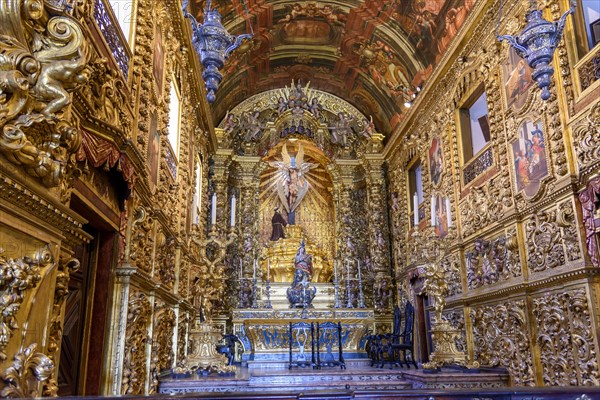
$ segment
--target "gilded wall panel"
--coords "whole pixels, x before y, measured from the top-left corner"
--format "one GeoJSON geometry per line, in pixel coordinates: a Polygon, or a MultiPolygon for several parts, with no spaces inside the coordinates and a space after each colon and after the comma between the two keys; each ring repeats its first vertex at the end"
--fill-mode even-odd
{"type": "Polygon", "coordinates": [[[511,279],[522,275],[522,269],[519,254],[519,247],[516,228],[512,228],[505,233],[495,238],[488,240],[481,238],[475,239],[472,249],[468,250],[465,254],[467,277],[467,285],[470,290],[491,285],[511,279]]]}
{"type": "Polygon", "coordinates": [[[531,335],[526,315],[525,300],[513,300],[491,305],[482,305],[473,307],[470,316],[473,326],[474,348],[474,359],[484,366],[501,366],[508,369],[515,384],[519,386],[533,386],[535,382],[533,366],[533,357],[529,339],[531,335]]]}
{"type": "Polygon", "coordinates": [[[581,174],[594,173],[600,166],[600,100],[592,107],[586,117],[579,121],[573,128],[573,145],[577,161],[577,166],[581,174]]]}
{"type": "Polygon", "coordinates": [[[528,268],[534,272],[538,272],[559,267],[569,262],[581,259],[581,253],[575,212],[571,200],[567,200],[550,209],[539,211],[526,223],[527,249],[528,268]]]}
{"type": "Polygon", "coordinates": [[[152,315],[151,314],[151,305],[147,295],[141,292],[131,292],[129,299],[125,340],[122,380],[121,394],[126,395],[141,395],[145,394],[145,385],[147,373],[146,364],[146,348],[152,315]]]}
{"type": "Polygon", "coordinates": [[[161,372],[165,370],[173,367],[174,354],[173,351],[173,342],[174,330],[177,320],[176,316],[170,305],[161,304],[155,308],[155,313],[153,319],[151,355],[150,378],[150,384],[149,393],[156,393],[158,388],[158,377],[161,372]]]}
{"type": "Polygon", "coordinates": [[[591,313],[591,309],[585,287],[558,293],[550,293],[533,298],[533,314],[536,319],[536,338],[540,351],[540,358],[544,385],[551,386],[568,386],[572,385],[595,386],[600,385],[600,375],[598,367],[598,355],[594,337],[594,325],[591,313]]]}

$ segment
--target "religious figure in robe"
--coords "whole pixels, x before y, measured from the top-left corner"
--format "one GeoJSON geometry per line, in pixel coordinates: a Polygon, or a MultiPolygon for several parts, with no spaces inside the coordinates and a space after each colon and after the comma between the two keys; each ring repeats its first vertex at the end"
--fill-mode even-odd
{"type": "Polygon", "coordinates": [[[312,256],[306,253],[305,245],[304,241],[302,241],[294,259],[294,278],[292,284],[287,290],[287,296],[291,307],[312,307],[312,301],[316,293],[316,288],[308,286],[311,281],[313,273],[312,256]]]}
{"type": "Polygon", "coordinates": [[[295,225],[295,211],[309,189],[309,183],[305,176],[310,169],[317,167],[317,165],[312,163],[304,162],[304,149],[300,143],[298,151],[295,157],[290,156],[287,150],[286,144],[284,144],[281,153],[282,161],[278,161],[268,162],[271,167],[277,168],[276,187],[277,193],[280,200],[288,214],[287,224],[291,225],[295,225]]]}
{"type": "Polygon", "coordinates": [[[270,240],[272,241],[276,241],[282,238],[285,238],[285,235],[283,227],[287,225],[287,223],[279,211],[279,206],[276,206],[274,212],[272,219],[272,234],[270,240]]]}

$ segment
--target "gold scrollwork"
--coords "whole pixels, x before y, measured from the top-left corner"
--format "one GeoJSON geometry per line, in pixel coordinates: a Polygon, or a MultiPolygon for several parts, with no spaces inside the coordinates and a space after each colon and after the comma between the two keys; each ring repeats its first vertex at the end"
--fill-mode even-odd
{"type": "Polygon", "coordinates": [[[0,151],[13,163],[24,166],[28,174],[41,178],[46,186],[53,187],[58,185],[65,174],[70,157],[81,145],[81,137],[79,131],[63,118],[63,111],[71,103],[70,92],[88,80],[87,66],[88,50],[80,25],[62,9],[51,8],[48,1],[30,0],[25,2],[4,2],[0,4],[0,34],[3,38],[0,48],[0,151]]]}
{"type": "Polygon", "coordinates": [[[14,397],[15,398],[39,397],[41,393],[39,392],[38,383],[48,380],[52,375],[54,368],[54,363],[44,354],[36,351],[38,343],[34,343],[15,355],[13,365],[11,366],[2,373],[1,378],[6,385],[0,392],[0,396],[4,398],[14,397]]]}

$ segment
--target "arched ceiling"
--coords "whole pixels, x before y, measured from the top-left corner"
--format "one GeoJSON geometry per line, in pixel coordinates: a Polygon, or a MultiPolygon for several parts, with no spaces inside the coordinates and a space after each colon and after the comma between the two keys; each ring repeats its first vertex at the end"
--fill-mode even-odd
{"type": "MultiPolygon", "coordinates": [[[[372,115],[378,131],[387,135],[402,120],[405,102],[429,77],[473,7],[476,0],[351,0],[317,1],[245,0],[245,4],[240,0],[214,0],[213,5],[221,12],[225,26],[232,35],[250,32],[244,9],[248,11],[255,35],[253,40],[242,45],[227,61],[223,70],[224,76],[213,107],[214,121],[221,121],[228,111],[247,98],[259,92],[288,85],[292,80],[311,83],[311,87],[334,94],[348,101],[367,115],[372,115]]],[[[199,22],[203,20],[202,11],[206,0],[192,0],[192,10],[199,22]]]]}

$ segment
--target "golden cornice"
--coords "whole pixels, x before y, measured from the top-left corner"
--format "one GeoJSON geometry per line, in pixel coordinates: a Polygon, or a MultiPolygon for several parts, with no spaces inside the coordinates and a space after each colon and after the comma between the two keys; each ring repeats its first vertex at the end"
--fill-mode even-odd
{"type": "MultiPolygon", "coordinates": [[[[583,266],[578,269],[571,270],[551,276],[534,280],[530,279],[514,285],[495,290],[488,287],[484,293],[471,295],[465,294],[447,298],[447,306],[450,308],[460,306],[469,306],[472,304],[488,303],[501,300],[512,297],[520,297],[527,296],[543,291],[545,294],[549,288],[558,291],[563,291],[566,284],[570,284],[574,285],[587,283],[586,280],[593,280],[597,282],[600,278],[600,271],[596,268],[583,266]],[[558,285],[563,283],[563,287],[558,285]]],[[[565,269],[573,268],[569,264],[565,269]]]]}
{"type": "Polygon", "coordinates": [[[37,187],[37,183],[29,179],[27,187],[19,183],[20,179],[13,177],[14,171],[10,171],[2,167],[1,173],[6,175],[0,176],[0,198],[4,199],[14,206],[19,208],[28,214],[32,213],[33,215],[60,230],[65,239],[70,245],[74,245],[89,242],[92,237],[81,229],[88,221],[71,210],[55,198],[49,195],[50,192],[45,188],[41,188],[37,187]]]}

